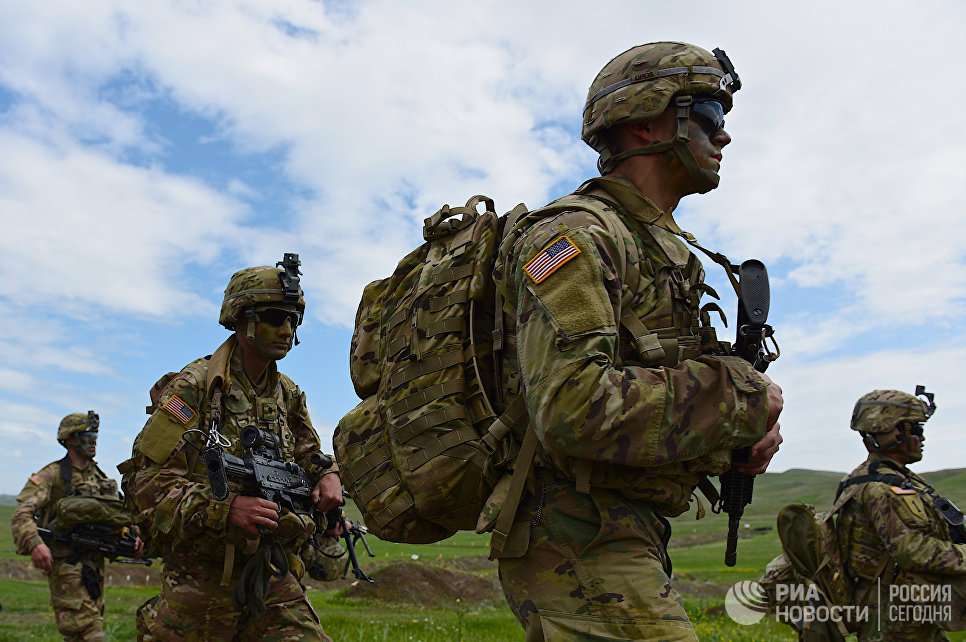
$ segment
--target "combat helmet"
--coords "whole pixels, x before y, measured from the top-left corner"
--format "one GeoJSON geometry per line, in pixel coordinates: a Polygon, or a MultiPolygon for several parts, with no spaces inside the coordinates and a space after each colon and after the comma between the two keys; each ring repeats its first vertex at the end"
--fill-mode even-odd
{"type": "Polygon", "coordinates": [[[305,306],[304,293],[300,285],[299,256],[294,253],[284,253],[282,261],[278,262],[275,267],[267,266],[251,267],[240,270],[233,274],[225,290],[218,323],[230,330],[235,330],[240,319],[244,317],[246,312],[255,308],[275,305],[281,307],[295,309],[298,313],[298,323],[301,323],[305,306]]]}
{"type": "Polygon", "coordinates": [[[95,411],[91,410],[86,413],[72,413],[64,417],[58,426],[57,439],[61,445],[66,445],[66,441],[74,434],[82,432],[97,432],[99,429],[99,416],[95,411]]]}
{"type": "Polygon", "coordinates": [[[934,393],[926,392],[925,387],[920,385],[916,389],[915,395],[897,390],[875,390],[862,396],[855,404],[850,424],[851,429],[861,433],[864,440],[878,448],[888,447],[893,440],[889,438],[903,422],[922,423],[927,421],[935,411],[934,393]]]}
{"type": "Polygon", "coordinates": [[[678,42],[656,42],[636,46],[620,54],[605,65],[591,84],[583,111],[582,140],[601,154],[597,165],[602,173],[609,172],[620,161],[630,156],[673,151],[690,173],[703,179],[707,191],[717,186],[718,178],[716,172],[700,169],[687,146],[688,138],[687,123],[698,97],[718,100],[726,114],[732,108],[732,95],[741,88],[741,82],[727,54],[719,48],[711,52],[694,45],[678,42]],[[673,101],[677,108],[677,130],[673,139],[615,154],[609,147],[606,132],[616,125],[650,120],[664,112],[673,101]]]}

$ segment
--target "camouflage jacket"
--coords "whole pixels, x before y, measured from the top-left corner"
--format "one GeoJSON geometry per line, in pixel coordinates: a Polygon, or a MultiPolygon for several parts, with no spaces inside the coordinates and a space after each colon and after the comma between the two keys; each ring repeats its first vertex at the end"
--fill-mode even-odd
{"type": "Polygon", "coordinates": [[[767,417],[766,383],[746,362],[734,357],[712,356],[724,350],[699,303],[703,294],[717,295],[705,282],[701,262],[678,237],[683,234],[671,215],[660,210],[625,180],[605,177],[588,181],[573,194],[548,205],[550,215],[531,214],[524,232],[508,234],[501,247],[494,279],[504,297],[510,343],[504,365],[507,394],[522,384],[530,420],[542,447],[538,461],[573,479],[589,464],[591,485],[620,489],[625,496],[648,501],[662,514],[674,515],[684,512],[700,476],[726,471],[733,449],[753,444],[765,434],[767,417]],[[570,255],[560,261],[545,252],[553,247],[570,255]]]}
{"type": "MultiPolygon", "coordinates": [[[[208,431],[212,385],[220,384],[222,388],[222,434],[232,443],[225,451],[240,457],[245,453],[239,436],[245,427],[258,423],[262,427],[269,425],[280,439],[283,457],[302,466],[314,484],[324,472],[310,462],[311,454],[320,451],[320,441],[309,417],[305,395],[292,380],[271,366],[260,394],[242,370],[240,354],[232,336],[212,355],[190,363],[166,385],[151,416],[134,443],[132,458],[120,465],[125,491],[152,552],[164,556],[166,563],[175,558],[221,563],[227,542],[254,548],[242,532],[228,523],[229,506],[236,495],[233,491],[224,501],[212,498],[205,466],[199,454],[205,437],[190,430],[208,431]]],[[[275,537],[298,540],[302,533],[283,534],[281,521],[275,537]]]]}
{"type": "MultiPolygon", "coordinates": [[[[42,542],[38,532],[38,526],[47,528],[54,515],[54,510],[58,501],[68,494],[61,476],[62,459],[48,464],[37,472],[31,475],[17,498],[18,505],[11,518],[11,528],[16,549],[18,554],[29,555],[35,546],[42,542]]],[[[70,494],[86,496],[110,496],[117,497],[117,483],[109,478],[92,460],[83,470],[72,466],[70,482],[70,494]]],[[[67,556],[66,548],[54,546],[51,551],[57,556],[67,556]]]]}
{"type": "MultiPolygon", "coordinates": [[[[848,486],[836,502],[842,506],[837,525],[839,544],[850,576],[860,582],[873,581],[887,573],[898,572],[943,575],[966,575],[966,544],[952,544],[947,523],[933,507],[928,491],[932,486],[907,468],[889,462],[877,471],[881,474],[895,475],[907,482],[901,486],[876,481],[848,486]]],[[[869,458],[853,471],[846,479],[869,474],[871,465],[884,459],[876,454],[870,454],[869,458]]]]}

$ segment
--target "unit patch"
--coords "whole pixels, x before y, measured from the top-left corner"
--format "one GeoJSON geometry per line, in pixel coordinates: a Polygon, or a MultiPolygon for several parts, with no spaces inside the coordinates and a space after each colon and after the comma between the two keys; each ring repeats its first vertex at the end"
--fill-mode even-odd
{"type": "Polygon", "coordinates": [[[171,395],[164,403],[162,407],[183,424],[187,425],[194,416],[195,411],[189,406],[177,395],[171,395]]]}
{"type": "Polygon", "coordinates": [[[903,488],[895,486],[891,486],[890,488],[894,494],[899,495],[916,495],[917,491],[914,489],[903,488]]]}
{"type": "Polygon", "coordinates": [[[536,285],[542,282],[561,267],[582,252],[567,236],[558,236],[526,264],[523,269],[536,285]]]}

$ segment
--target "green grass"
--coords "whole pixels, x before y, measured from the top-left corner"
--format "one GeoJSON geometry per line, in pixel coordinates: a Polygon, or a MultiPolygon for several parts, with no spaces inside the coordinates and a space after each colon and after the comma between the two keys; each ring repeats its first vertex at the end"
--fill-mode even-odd
{"type": "MultiPolygon", "coordinates": [[[[336,591],[310,591],[309,595],[329,635],[339,642],[399,641],[452,642],[458,640],[488,642],[509,642],[523,638],[520,628],[508,609],[502,606],[479,608],[423,608],[344,597],[336,591]]],[[[739,540],[738,565],[732,569],[723,565],[725,518],[711,514],[697,522],[692,513],[673,520],[672,556],[675,572],[683,581],[712,582],[723,588],[739,580],[759,577],[766,563],[781,551],[776,532],[772,530],[739,540]]],[[[748,508],[744,520],[752,529],[774,527],[775,514],[782,506],[794,502],[812,503],[823,509],[829,505],[842,473],[792,470],[758,478],[754,503],[748,508]]],[[[0,579],[0,642],[59,642],[49,605],[46,582],[0,579]]],[[[740,626],[722,613],[723,595],[715,597],[713,587],[709,597],[686,600],[686,607],[701,641],[736,642],[795,640],[790,629],[767,618],[754,626],[740,626]]],[[[368,562],[369,566],[410,559],[415,554],[421,562],[445,562],[454,558],[487,556],[489,537],[464,532],[434,545],[404,545],[371,539],[377,558],[368,562]]],[[[108,587],[106,624],[111,641],[135,640],[134,615],[136,608],[158,590],[152,587],[108,587]]],[[[966,505],[966,468],[926,475],[939,489],[960,505],[966,505]]],[[[0,505],[0,559],[16,558],[8,525],[13,507],[0,505]]],[[[966,642],[966,633],[949,634],[952,641],[966,642]]]]}

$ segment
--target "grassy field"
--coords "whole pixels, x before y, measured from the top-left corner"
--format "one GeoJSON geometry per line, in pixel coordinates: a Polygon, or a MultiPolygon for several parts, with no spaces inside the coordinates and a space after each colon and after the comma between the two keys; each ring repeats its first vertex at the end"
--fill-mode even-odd
{"type": "MultiPolygon", "coordinates": [[[[753,626],[739,626],[723,613],[723,596],[728,585],[740,580],[758,578],[765,564],[781,551],[773,526],[775,512],[784,504],[800,501],[824,507],[830,503],[841,473],[795,470],[765,476],[757,482],[755,500],[746,513],[744,537],[739,543],[739,565],[729,569],[722,564],[725,523],[722,517],[711,515],[697,522],[692,514],[675,519],[672,547],[675,575],[686,598],[686,606],[700,640],[737,642],[795,640],[787,627],[766,619],[753,626]]],[[[469,606],[455,602],[433,607],[422,607],[347,596],[345,590],[312,590],[308,593],[330,636],[340,642],[399,641],[452,642],[458,640],[488,642],[522,640],[522,633],[508,609],[496,598],[495,603],[469,606]]],[[[49,609],[47,586],[42,580],[13,579],[0,573],[0,641],[23,642],[59,641],[49,609]]],[[[492,578],[493,568],[479,560],[487,554],[487,537],[461,532],[447,541],[427,546],[402,545],[372,540],[377,556],[374,560],[363,559],[366,566],[376,570],[402,560],[448,567],[458,565],[460,558],[471,560],[474,573],[492,578]]],[[[158,590],[154,586],[110,586],[107,592],[107,624],[110,641],[134,640],[134,610],[158,590]]],[[[932,482],[961,506],[966,504],[966,469],[929,474],[932,482]]],[[[28,560],[15,556],[8,525],[12,507],[0,505],[0,569],[27,565],[28,560]]],[[[951,640],[966,642],[965,633],[951,634],[951,640]]]]}

